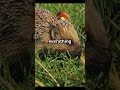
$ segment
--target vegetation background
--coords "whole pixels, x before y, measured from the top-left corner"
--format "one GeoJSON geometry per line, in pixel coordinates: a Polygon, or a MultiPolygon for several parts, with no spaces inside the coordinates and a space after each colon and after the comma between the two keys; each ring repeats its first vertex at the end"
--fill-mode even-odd
{"type": "Polygon", "coordinates": [[[107,75],[105,73],[101,72],[99,73],[101,74],[95,75],[91,75],[91,77],[88,77],[90,78],[86,80],[86,89],[89,90],[120,90],[120,76],[119,78],[120,74],[120,56],[119,58],[120,54],[120,0],[110,0],[112,1],[106,0],[90,0],[93,1],[95,6],[98,13],[102,19],[101,20],[103,23],[105,27],[110,43],[110,49],[109,47],[111,54],[111,58],[112,56],[111,61],[112,59],[110,71],[108,74],[108,77],[104,77],[107,75]]]}

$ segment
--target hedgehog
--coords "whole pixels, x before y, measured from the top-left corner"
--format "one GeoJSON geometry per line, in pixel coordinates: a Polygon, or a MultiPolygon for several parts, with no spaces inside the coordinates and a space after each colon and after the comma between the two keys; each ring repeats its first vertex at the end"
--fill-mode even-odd
{"type": "Polygon", "coordinates": [[[45,49],[47,48],[54,52],[68,52],[72,55],[75,56],[73,55],[77,56],[80,55],[81,50],[80,46],[81,46],[79,37],[78,36],[75,30],[73,25],[70,21],[70,15],[63,11],[57,13],[57,15],[55,15],[49,11],[44,9],[37,9],[36,7],[35,12],[35,37],[34,35],[35,42],[36,52],[38,48],[39,49],[45,49]],[[72,40],[71,41],[70,45],[69,43],[59,43],[61,44],[55,43],[49,43],[49,40],[70,40],[68,41],[72,40]]]}

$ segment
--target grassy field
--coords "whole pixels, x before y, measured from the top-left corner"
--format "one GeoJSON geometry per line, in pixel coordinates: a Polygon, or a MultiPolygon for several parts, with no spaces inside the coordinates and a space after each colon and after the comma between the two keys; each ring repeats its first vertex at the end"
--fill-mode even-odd
{"type": "MultiPolygon", "coordinates": [[[[70,55],[69,59],[65,53],[61,53],[60,55],[56,54],[58,53],[54,54],[54,58],[48,51],[48,53],[45,57],[45,60],[43,61],[39,58],[39,54],[36,54],[35,63],[35,83],[37,88],[37,86],[48,87],[53,87],[55,86],[60,87],[58,86],[67,87],[75,87],[73,86],[79,87],[83,87],[85,83],[85,66],[81,63],[81,59],[77,58],[79,57],[74,58],[71,56],[70,55]]],[[[56,14],[60,11],[65,11],[69,13],[71,17],[71,22],[74,26],[74,27],[78,34],[81,41],[82,47],[83,51],[84,50],[85,44],[85,36],[84,32],[85,22],[85,4],[77,4],[79,3],[71,4],[52,4],[42,4],[36,3],[36,8],[42,8],[46,9],[50,11],[54,14],[56,14]]]]}

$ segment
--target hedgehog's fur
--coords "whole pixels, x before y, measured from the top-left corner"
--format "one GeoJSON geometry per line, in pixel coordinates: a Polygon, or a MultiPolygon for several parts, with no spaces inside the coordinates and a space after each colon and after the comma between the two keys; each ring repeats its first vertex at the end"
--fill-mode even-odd
{"type": "Polygon", "coordinates": [[[30,61],[34,59],[34,39],[33,41],[32,36],[34,33],[34,4],[33,0],[13,0],[3,1],[5,0],[0,0],[0,5],[1,3],[0,10],[1,10],[0,15],[0,54],[1,58],[0,59],[3,60],[1,64],[0,71],[4,71],[2,73],[4,77],[4,72],[6,66],[4,65],[7,65],[9,69],[11,75],[15,80],[16,81],[24,81],[22,80],[26,77],[25,76],[24,72],[28,71],[29,73],[29,69],[31,72],[31,66],[34,61],[30,61]],[[33,59],[31,58],[32,56],[33,58],[33,59]],[[26,67],[26,71],[25,69],[26,67]],[[6,63],[8,64],[5,64],[6,63]]]}
{"type": "Polygon", "coordinates": [[[3,4],[0,8],[3,11],[0,14],[1,18],[0,16],[0,50],[4,52],[5,53],[7,53],[7,56],[10,56],[17,53],[20,54],[22,50],[20,49],[24,49],[23,50],[27,47],[23,47],[23,46],[27,46],[32,44],[33,42],[32,37],[31,37],[34,33],[34,28],[32,24],[34,24],[34,10],[32,1],[25,1],[25,2],[21,0],[22,1],[18,2],[14,0],[10,0],[3,3],[3,4]]]}
{"type": "Polygon", "coordinates": [[[76,32],[75,31],[73,26],[70,21],[66,19],[66,20],[59,19],[59,17],[56,17],[58,16],[53,14],[49,11],[44,9],[39,8],[41,9],[35,9],[35,39],[36,43],[35,44],[37,49],[49,48],[53,50],[52,51],[66,52],[67,50],[70,53],[78,55],[80,55],[80,40],[76,32]],[[67,44],[48,44],[48,40],[53,40],[51,39],[56,39],[58,40],[63,39],[67,39],[72,40],[72,44],[71,45],[67,44]]]}

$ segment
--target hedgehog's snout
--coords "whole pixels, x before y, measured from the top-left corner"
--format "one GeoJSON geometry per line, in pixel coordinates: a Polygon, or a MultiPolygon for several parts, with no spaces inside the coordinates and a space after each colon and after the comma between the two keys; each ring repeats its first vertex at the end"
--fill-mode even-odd
{"type": "Polygon", "coordinates": [[[80,47],[79,48],[72,52],[70,52],[70,55],[74,56],[72,57],[76,57],[80,58],[81,52],[82,51],[80,47]]]}

